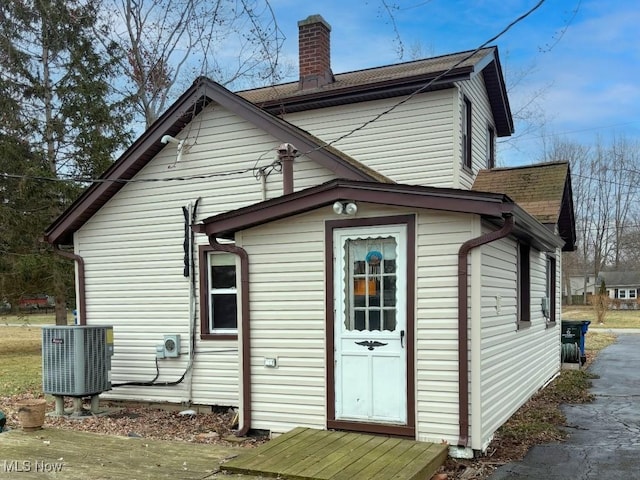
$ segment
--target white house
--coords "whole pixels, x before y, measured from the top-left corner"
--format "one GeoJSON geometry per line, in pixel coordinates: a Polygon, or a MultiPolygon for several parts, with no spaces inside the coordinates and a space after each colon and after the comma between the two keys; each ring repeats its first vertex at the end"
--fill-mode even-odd
{"type": "Polygon", "coordinates": [[[329,25],[317,15],[300,22],[300,81],[234,94],[207,78],[200,78],[47,230],[46,237],[51,244],[74,247],[80,320],[84,324],[111,324],[114,328],[113,384],[105,398],[239,407],[241,435],[258,428],[278,434],[299,426],[381,433],[450,444],[455,456],[486,448],[499,425],[560,370],[560,296],[561,250],[573,250],[575,236],[568,164],[558,163],[512,169],[494,169],[495,138],[512,134],[513,124],[496,47],[342,74],[330,71],[329,25]],[[165,335],[179,335],[180,355],[174,358],[155,358],[165,335]]]}

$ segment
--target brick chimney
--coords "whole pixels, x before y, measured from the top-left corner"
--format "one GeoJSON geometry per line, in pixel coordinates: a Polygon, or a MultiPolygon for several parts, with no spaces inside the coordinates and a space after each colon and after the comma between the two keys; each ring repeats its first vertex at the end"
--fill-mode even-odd
{"type": "Polygon", "coordinates": [[[299,67],[300,73],[299,88],[302,90],[315,88],[323,86],[334,82],[334,77],[331,70],[330,59],[330,36],[331,26],[319,15],[312,15],[307,18],[298,22],[299,32],[299,67]]]}

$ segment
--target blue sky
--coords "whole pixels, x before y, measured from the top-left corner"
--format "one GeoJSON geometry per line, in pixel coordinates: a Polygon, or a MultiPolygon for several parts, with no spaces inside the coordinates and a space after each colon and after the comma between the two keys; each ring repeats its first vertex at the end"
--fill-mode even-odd
{"type": "MultiPolygon", "coordinates": [[[[636,0],[546,0],[537,10],[494,42],[498,47],[509,90],[512,112],[517,113],[525,104],[534,115],[534,129],[526,122],[516,121],[516,134],[507,141],[501,140],[498,152],[500,165],[522,165],[541,160],[545,148],[554,138],[591,145],[599,141],[607,143],[616,135],[640,141],[640,7],[636,0]]],[[[418,58],[474,49],[498,33],[514,20],[537,4],[538,0],[327,0],[315,2],[295,0],[272,0],[271,4],[284,36],[284,59],[297,66],[297,21],[313,14],[321,14],[332,27],[332,69],[337,73],[411,60],[419,53],[418,58]],[[385,4],[391,8],[393,23],[385,4]]]]}

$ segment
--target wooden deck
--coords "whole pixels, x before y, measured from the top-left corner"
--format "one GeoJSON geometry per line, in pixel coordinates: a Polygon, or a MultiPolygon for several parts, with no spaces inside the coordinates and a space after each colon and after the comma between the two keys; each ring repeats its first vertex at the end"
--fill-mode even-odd
{"type": "Polygon", "coordinates": [[[444,462],[447,456],[447,445],[363,434],[320,430],[299,427],[268,442],[221,465],[221,469],[228,472],[255,475],[271,476],[290,480],[428,480],[444,462]]]}

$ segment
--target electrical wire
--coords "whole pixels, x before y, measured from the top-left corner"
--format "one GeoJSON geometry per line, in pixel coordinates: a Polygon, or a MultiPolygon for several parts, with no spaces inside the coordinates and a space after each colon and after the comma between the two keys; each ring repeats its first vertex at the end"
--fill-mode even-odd
{"type": "Polygon", "coordinates": [[[526,18],[539,8],[546,0],[539,0],[535,5],[526,12],[511,22],[497,34],[486,41],[474,50],[446,70],[435,77],[425,84],[414,91],[398,102],[357,127],[333,140],[317,147],[307,152],[299,153],[298,156],[302,156],[331,146],[352,135],[365,128],[409,101],[417,95],[423,92],[429,88],[436,82],[445,76],[453,70],[471,58],[482,49],[502,36],[514,26],[526,18]]]}
{"type": "MultiPolygon", "coordinates": [[[[545,0],[539,0],[534,6],[511,22],[498,33],[483,43],[446,70],[393,105],[346,133],[309,151],[298,153],[299,157],[327,148],[353,135],[406,103],[417,95],[431,87],[434,83],[471,58],[482,49],[502,36],[514,26],[524,20],[544,4],[545,0]]],[[[56,178],[40,176],[16,175],[4,173],[0,173],[0,178],[12,178],[27,179],[56,182],[101,183],[113,182],[118,183],[132,183],[182,181],[205,179],[248,173],[250,171],[256,171],[256,167],[242,170],[214,174],[161,178],[131,179],[81,178],[56,178]]],[[[259,178],[261,171],[254,174],[259,178]]]]}

